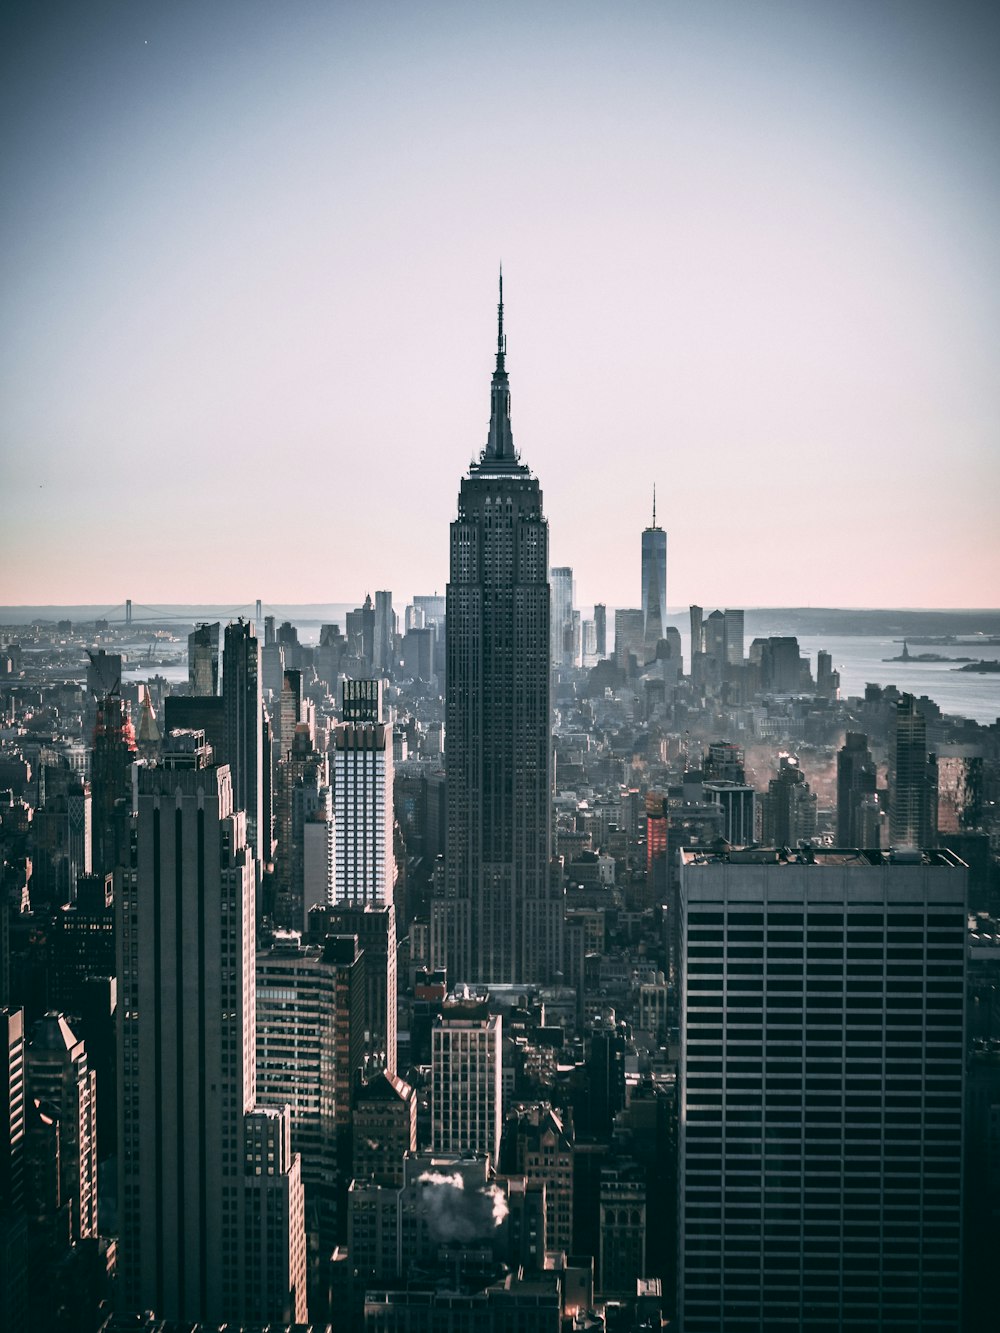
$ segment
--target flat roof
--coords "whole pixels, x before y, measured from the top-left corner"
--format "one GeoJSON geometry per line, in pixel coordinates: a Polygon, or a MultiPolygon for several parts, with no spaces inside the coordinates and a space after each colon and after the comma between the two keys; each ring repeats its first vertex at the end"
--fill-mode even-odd
{"type": "Polygon", "coordinates": [[[753,846],[749,847],[724,847],[717,851],[701,847],[680,849],[681,862],[683,866],[717,864],[773,865],[812,865],[829,867],[852,865],[877,866],[931,866],[957,868],[967,868],[966,863],[952,851],[946,848],[918,849],[914,848],[874,849],[807,847],[796,849],[753,846]]]}

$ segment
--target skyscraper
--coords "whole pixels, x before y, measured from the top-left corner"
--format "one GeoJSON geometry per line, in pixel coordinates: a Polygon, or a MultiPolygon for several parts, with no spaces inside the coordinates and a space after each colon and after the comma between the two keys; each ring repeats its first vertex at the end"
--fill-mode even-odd
{"type": "Polygon", "coordinates": [[[665,636],[667,609],[666,593],[667,563],[667,533],[656,523],[656,498],[654,485],[651,525],[643,530],[641,542],[641,602],[643,618],[643,640],[647,660],[651,660],[655,655],[656,644],[665,636]]]}
{"type": "Polygon", "coordinates": [[[436,956],[444,958],[451,979],[491,982],[546,981],[561,969],[563,896],[550,885],[551,825],[551,777],[548,538],[539,484],[515,452],[511,428],[501,284],[496,362],[491,389],[491,417],[486,447],[460,484],[457,519],[451,525],[449,583],[447,589],[446,755],[448,811],[445,898],[434,903],[432,926],[436,956]]]}
{"type": "Polygon", "coordinates": [[[937,807],[938,791],[936,759],[927,749],[926,721],[911,694],[903,694],[896,705],[894,762],[891,787],[890,822],[891,844],[898,847],[907,846],[922,848],[935,845],[937,835],[937,807]]]}
{"type": "Polygon", "coordinates": [[[343,684],[343,722],[337,727],[333,737],[334,801],[336,836],[335,867],[335,902],[355,905],[392,903],[395,880],[395,864],[393,848],[393,761],[391,725],[383,720],[380,680],[345,680],[343,684]]]}
{"type": "Polygon", "coordinates": [[[742,666],[744,659],[744,613],[742,609],[728,609],[724,610],[723,639],[723,650],[725,666],[742,666]]]}
{"type": "Polygon", "coordinates": [[[229,766],[212,767],[202,732],[171,732],[164,748],[164,767],[140,772],[136,868],[123,872],[119,912],[119,1094],[122,1305],[128,1310],[154,1309],[162,1318],[183,1320],[266,1319],[288,1322],[305,1319],[305,1264],[302,1193],[299,1158],[257,1159],[263,1128],[253,1117],[256,1055],[254,865],[243,812],[235,808],[229,766]],[[263,1310],[257,1276],[291,1259],[281,1298],[263,1310]],[[274,1204],[272,1223],[251,1243],[255,1221],[274,1204]],[[265,1198],[259,1177],[269,1177],[265,1198]]]}
{"type": "Polygon", "coordinates": [[[260,649],[253,624],[241,619],[226,626],[223,659],[223,683],[225,752],[222,757],[230,768],[233,809],[245,811],[247,843],[258,858],[270,859],[270,829],[260,828],[264,805],[263,790],[264,755],[262,730],[263,706],[262,702],[260,649]]]}
{"type": "Polygon", "coordinates": [[[874,845],[861,837],[865,802],[875,795],[877,778],[876,765],[868,745],[868,738],[864,733],[846,732],[844,745],[837,755],[837,844],[841,847],[868,847],[874,845]]]}
{"type": "Polygon", "coordinates": [[[344,1005],[334,945],[325,942],[304,946],[297,932],[283,932],[257,954],[256,1014],[257,1096],[262,1103],[290,1108],[292,1148],[301,1155],[307,1228],[319,1254],[329,1255],[337,1238],[336,1188],[338,1160],[338,1129],[350,1124],[351,1107],[342,1103],[362,1065],[363,1005],[344,1005]],[[345,1061],[350,1072],[346,1090],[338,1082],[338,1070],[345,1061]]]}
{"type": "Polygon", "coordinates": [[[375,595],[375,613],[373,639],[373,669],[380,675],[391,673],[395,665],[394,654],[396,618],[393,610],[391,590],[378,590],[375,595]]]}
{"type": "Polygon", "coordinates": [[[198,624],[188,638],[188,672],[189,692],[190,696],[213,696],[218,693],[219,677],[219,650],[220,622],[198,624]]]}
{"type": "Polygon", "coordinates": [[[765,841],[779,847],[795,847],[802,841],[807,841],[815,835],[817,819],[817,797],[811,790],[797,758],[787,755],[781,755],[778,775],[771,779],[763,803],[763,832],[765,841]]]}
{"type": "Polygon", "coordinates": [[[681,852],[682,994],[679,1166],[679,1322],[687,1333],[829,1329],[958,1330],[961,1257],[966,869],[949,851],[890,855],[876,851],[820,851],[782,858],[772,849],[713,856],[681,852]]]}
{"type": "Polygon", "coordinates": [[[91,763],[92,823],[92,868],[96,874],[111,873],[127,850],[128,843],[128,822],[131,811],[131,772],[137,749],[135,735],[125,702],[117,693],[98,700],[91,763]]]}
{"type": "Polygon", "coordinates": [[[602,660],[607,657],[607,608],[605,604],[597,603],[594,607],[595,645],[595,651],[598,658],[602,660]]]}
{"type": "Polygon", "coordinates": [[[551,588],[550,649],[552,665],[557,666],[574,666],[573,635],[574,579],[571,566],[554,567],[550,572],[551,588]]]}

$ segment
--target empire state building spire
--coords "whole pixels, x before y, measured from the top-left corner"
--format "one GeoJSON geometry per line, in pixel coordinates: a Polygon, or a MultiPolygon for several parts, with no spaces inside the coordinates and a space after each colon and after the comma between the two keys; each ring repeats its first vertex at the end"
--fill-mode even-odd
{"type": "Polygon", "coordinates": [[[496,365],[491,384],[491,415],[488,439],[483,455],[483,461],[501,461],[516,463],[517,457],[513,444],[510,417],[510,396],[507,372],[505,366],[506,341],[503,329],[503,291],[501,266],[499,280],[498,326],[496,365]]]}

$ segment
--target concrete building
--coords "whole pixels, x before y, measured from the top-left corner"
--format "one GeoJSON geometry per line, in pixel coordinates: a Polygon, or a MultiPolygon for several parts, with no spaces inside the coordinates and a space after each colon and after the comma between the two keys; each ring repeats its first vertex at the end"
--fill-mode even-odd
{"type": "Polygon", "coordinates": [[[966,867],[949,852],[810,851],[796,856],[758,848],[717,857],[681,852],[682,985],[680,1124],[679,1321],[687,1333],[711,1333],[736,1327],[771,1332],[812,1328],[958,1330],[961,1267],[966,867]]]}
{"type": "Polygon", "coordinates": [[[353,1157],[353,1179],[360,1181],[372,1180],[383,1186],[401,1188],[404,1182],[403,1160],[406,1153],[415,1153],[417,1149],[417,1099],[413,1088],[397,1075],[382,1071],[364,1083],[356,1092],[354,1111],[353,1157]]]}
{"type": "Polygon", "coordinates": [[[242,1303],[244,1320],[270,1323],[301,1321],[305,1316],[306,1245],[304,1223],[304,1198],[300,1156],[292,1151],[289,1107],[266,1109],[256,1108],[244,1117],[244,1173],[245,1177],[244,1238],[246,1253],[254,1258],[248,1266],[242,1303]]]}
{"type": "Polygon", "coordinates": [[[546,1248],[567,1253],[572,1251],[573,1215],[573,1178],[574,1144],[560,1114],[545,1102],[510,1115],[504,1129],[505,1164],[512,1171],[524,1176],[530,1184],[545,1184],[546,1248]]]}
{"type": "Polygon", "coordinates": [[[435,1019],[432,1032],[431,1106],[432,1114],[432,1148],[435,1153],[461,1154],[469,1151],[485,1154],[495,1166],[499,1159],[502,1107],[501,1078],[502,1016],[487,1012],[483,1003],[453,999],[435,1019]]]}

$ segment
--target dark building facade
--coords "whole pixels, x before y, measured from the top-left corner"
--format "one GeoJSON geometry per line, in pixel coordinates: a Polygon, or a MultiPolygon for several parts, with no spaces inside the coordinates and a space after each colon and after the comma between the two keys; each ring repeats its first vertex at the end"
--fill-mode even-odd
{"type": "Polygon", "coordinates": [[[483,982],[548,981],[561,967],[562,895],[550,886],[551,823],[550,796],[551,778],[548,537],[539,484],[515,452],[512,438],[501,289],[496,367],[492,380],[490,429],[486,448],[461,483],[457,518],[451,525],[450,578],[447,590],[446,757],[448,814],[445,897],[436,900],[433,924],[436,957],[446,963],[450,979],[483,982]]]}

